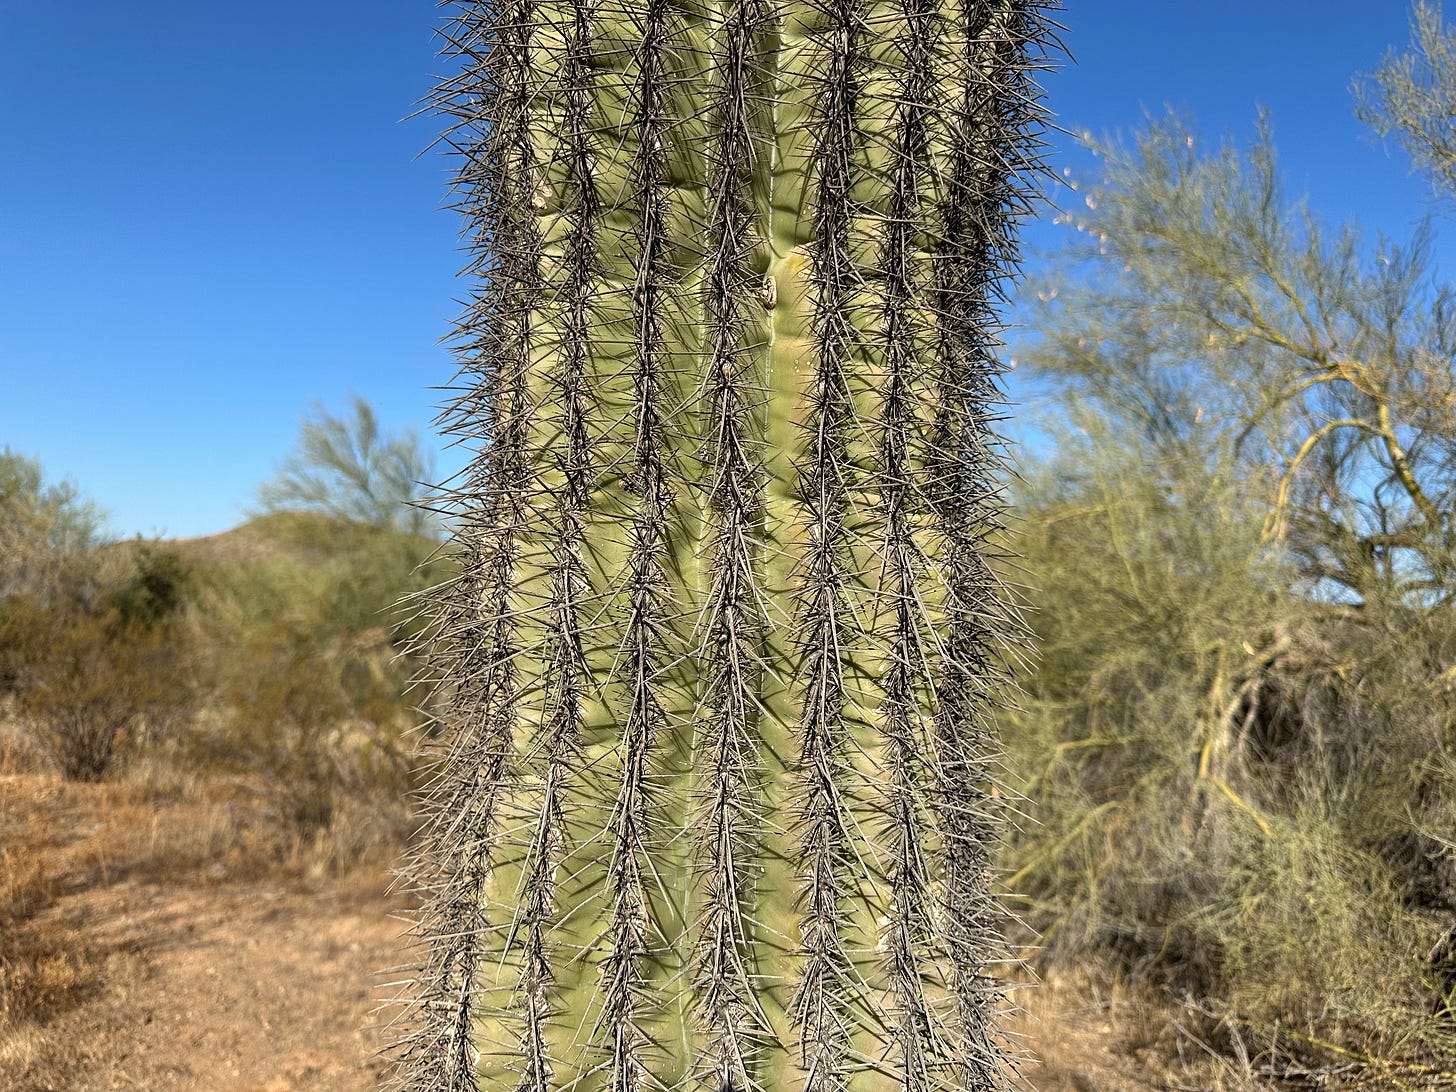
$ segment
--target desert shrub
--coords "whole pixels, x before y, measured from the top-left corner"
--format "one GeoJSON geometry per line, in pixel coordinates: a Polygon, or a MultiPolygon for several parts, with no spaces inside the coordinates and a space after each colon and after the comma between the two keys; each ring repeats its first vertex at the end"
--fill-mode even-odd
{"type": "Polygon", "coordinates": [[[1188,928],[1219,950],[1224,1003],[1241,1019],[1266,1028],[1286,1026],[1312,1033],[1333,1024],[1360,1043],[1390,1040],[1389,1012],[1404,1009],[1407,1021],[1426,1004],[1419,939],[1426,935],[1417,920],[1403,911],[1396,893],[1396,878],[1380,858],[1350,839],[1345,820],[1321,793],[1310,792],[1301,806],[1268,819],[1268,831],[1246,824],[1234,829],[1216,857],[1204,864],[1218,881],[1205,903],[1188,907],[1188,928]]]}
{"type": "Polygon", "coordinates": [[[159,686],[158,660],[165,658],[165,650],[154,634],[127,634],[113,616],[101,615],[66,620],[40,619],[45,628],[37,627],[37,638],[45,642],[45,657],[33,666],[34,673],[17,701],[17,709],[65,777],[75,780],[98,780],[109,771],[125,732],[136,729],[149,712],[159,710],[167,695],[159,686]]]}
{"type": "Polygon", "coordinates": [[[162,732],[191,709],[192,687],[181,621],[190,591],[188,569],[176,551],[155,543],[106,545],[100,539],[101,513],[68,483],[47,484],[38,462],[0,450],[0,695],[7,695],[10,711],[66,778],[95,781],[108,773],[119,750],[127,741],[162,732]]]}
{"type": "Polygon", "coordinates": [[[220,682],[220,723],[193,741],[194,752],[211,766],[247,775],[271,802],[279,818],[305,839],[327,831],[348,802],[362,799],[377,804],[383,816],[401,813],[409,788],[409,764],[400,737],[408,722],[401,696],[404,681],[383,630],[349,635],[282,621],[246,636],[233,650],[233,667],[220,682]]]}
{"type": "Polygon", "coordinates": [[[40,462],[0,447],[0,602],[17,594],[46,597],[53,594],[68,565],[98,543],[104,519],[100,508],[82,496],[71,482],[47,483],[40,462]]]}
{"type": "MultiPolygon", "coordinates": [[[[1021,491],[1042,661],[1025,679],[1027,701],[1006,723],[1014,767],[1042,825],[1026,827],[1007,847],[1013,881],[1050,963],[1108,959],[1124,974],[1192,999],[1249,1042],[1278,1042],[1307,1074],[1336,1056],[1370,1075],[1450,1073],[1456,1038],[1449,1002],[1456,944],[1456,863],[1451,847],[1456,791],[1456,617],[1456,398],[1456,311],[1434,265],[1430,231],[1372,246],[1356,224],[1332,225],[1286,188],[1268,119],[1248,144],[1204,140],[1188,122],[1170,115],[1124,140],[1091,141],[1102,177],[1085,181],[1083,207],[1063,218],[1077,236],[1045,274],[1019,355],[1031,380],[1054,394],[1043,420],[1061,452],[1031,466],[1021,491]]],[[[1433,178],[1450,180],[1426,121],[1448,119],[1454,40],[1433,5],[1419,5],[1413,54],[1391,57],[1367,85],[1366,118],[1401,141],[1433,178]]]]}
{"type": "MultiPolygon", "coordinates": [[[[1139,451],[1106,453],[1110,438],[1095,433],[1079,444],[1069,438],[1060,460],[1026,471],[1023,507],[1028,514],[1021,544],[1036,587],[1033,623],[1041,658],[1023,682],[1027,698],[1007,722],[1007,743],[1037,820],[1015,845],[1013,886],[1048,914],[1050,954],[1061,955],[1111,945],[1135,965],[1188,946],[1167,914],[1177,889],[1183,899],[1197,899],[1208,885],[1191,867],[1196,840],[1214,837],[1217,823],[1255,821],[1252,802],[1229,782],[1231,696],[1251,673],[1278,628],[1277,560],[1264,555],[1235,484],[1189,464],[1158,463],[1139,451]]],[[[1177,957],[1191,967],[1209,962],[1207,954],[1184,950],[1177,957]]]]}
{"type": "Polygon", "coordinates": [[[125,570],[107,597],[122,623],[128,626],[155,629],[177,621],[194,596],[194,579],[191,567],[176,549],[138,539],[130,549],[125,570]]]}
{"type": "Polygon", "coordinates": [[[439,533],[440,521],[422,502],[429,484],[435,480],[433,454],[413,428],[392,433],[382,428],[370,402],[354,394],[347,415],[334,415],[317,403],[301,423],[296,446],[274,477],[258,488],[259,501],[265,512],[309,512],[321,514],[335,521],[396,531],[407,536],[431,536],[439,533]]]}
{"type": "Polygon", "coordinates": [[[71,483],[47,483],[40,463],[4,448],[0,450],[0,699],[17,691],[35,644],[30,628],[35,610],[66,609],[79,600],[94,600],[99,593],[96,552],[101,524],[100,510],[82,498],[71,483]]]}
{"type": "Polygon", "coordinates": [[[1452,709],[1447,671],[1453,649],[1446,613],[1404,596],[1355,604],[1310,593],[1263,532],[1257,485],[1238,479],[1228,461],[1160,458],[1134,437],[1113,436],[1091,419],[1064,437],[1060,457],[1028,468],[1023,487],[1026,563],[1035,581],[1040,662],[1024,681],[1025,699],[1005,723],[1014,772],[1035,817],[1007,846],[1012,882],[1049,965],[1111,959],[1128,976],[1161,986],[1265,1037],[1275,1029],[1409,1057],[1436,1057],[1456,1045],[1435,950],[1453,918],[1443,834],[1453,829],[1452,709]]]}
{"type": "Polygon", "coordinates": [[[194,709],[196,696],[189,639],[182,622],[186,583],[183,564],[164,549],[142,546],[108,567],[107,560],[86,555],[61,570],[44,593],[11,595],[0,609],[0,646],[4,647],[14,712],[68,780],[94,781],[106,776],[124,745],[166,735],[194,709]],[[107,568],[120,570],[108,577],[107,568]]]}

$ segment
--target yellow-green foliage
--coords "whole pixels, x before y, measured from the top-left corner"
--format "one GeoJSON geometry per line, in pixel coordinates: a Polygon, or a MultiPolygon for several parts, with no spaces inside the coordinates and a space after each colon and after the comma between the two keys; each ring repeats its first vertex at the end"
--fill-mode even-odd
{"type": "Polygon", "coordinates": [[[1442,662],[1451,629],[1440,612],[1320,602],[1302,592],[1294,571],[1264,537],[1259,482],[1238,478],[1230,460],[1163,460],[1147,446],[1109,433],[1088,413],[1084,433],[1063,435],[1061,457],[1029,468],[1023,488],[1026,565],[1038,585],[1033,623],[1043,655],[1024,681],[1025,701],[1005,722],[1012,771],[1036,821],[1021,828],[1005,855],[1028,920],[1042,931],[1046,961],[1108,960],[1132,974],[1186,991],[1263,1039],[1277,1028],[1378,1053],[1429,1060],[1456,1045],[1445,1007],[1452,968],[1430,957],[1456,909],[1456,857],[1432,834],[1452,824],[1451,700],[1429,665],[1442,662]]]}
{"type": "Polygon", "coordinates": [[[400,604],[434,579],[427,564],[440,547],[435,539],[304,511],[283,511],[256,518],[216,540],[207,540],[197,563],[201,598],[209,614],[245,632],[282,621],[348,633],[384,628],[401,640],[414,629],[408,611],[401,611],[400,604]]]}
{"type": "Polygon", "coordinates": [[[1424,958],[1435,938],[1435,927],[1402,908],[1398,879],[1389,863],[1351,837],[1350,815],[1324,815],[1331,803],[1316,797],[1298,801],[1287,813],[1268,817],[1268,832],[1248,823],[1237,827],[1207,866],[1221,881],[1202,904],[1189,907],[1191,932],[1217,951],[1222,996],[1232,1014],[1263,1029],[1284,1025],[1309,1033],[1333,1031],[1360,1045],[1388,1048],[1421,1024],[1433,1001],[1426,986],[1424,958]]]}
{"type": "Polygon", "coordinates": [[[407,831],[413,773],[402,740],[415,718],[406,693],[412,666],[402,647],[416,627],[399,603],[430,578],[428,561],[439,545],[429,538],[305,512],[280,512],[256,519],[212,545],[198,565],[200,587],[194,633],[210,687],[212,715],[199,723],[188,742],[189,753],[213,767],[256,776],[285,819],[306,836],[331,827],[342,808],[355,807],[350,819],[368,829],[341,833],[388,840],[407,831]],[[376,812],[375,822],[357,812],[365,803],[376,812]]]}

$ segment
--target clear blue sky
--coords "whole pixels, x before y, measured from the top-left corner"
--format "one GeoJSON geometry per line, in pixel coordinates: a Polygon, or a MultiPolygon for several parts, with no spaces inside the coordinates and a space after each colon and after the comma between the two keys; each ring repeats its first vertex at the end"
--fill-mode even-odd
{"type": "MultiPolygon", "coordinates": [[[[173,0],[0,0],[0,443],[40,458],[52,477],[69,477],[110,512],[112,532],[187,536],[220,531],[240,521],[256,487],[286,454],[312,400],[342,409],[351,390],[375,401],[387,425],[429,427],[437,392],[453,369],[438,341],[455,310],[456,220],[443,210],[446,163],[436,155],[414,158],[433,138],[433,119],[402,120],[431,84],[437,7],[394,0],[228,4],[173,0]]],[[[1250,133],[1257,106],[1269,107],[1291,185],[1332,218],[1353,217],[1402,237],[1429,206],[1403,158],[1368,144],[1352,114],[1349,79],[1407,37],[1407,11],[1399,0],[1231,0],[1215,5],[1148,0],[1070,0],[1061,16],[1076,63],[1048,76],[1049,103],[1071,130],[1127,130],[1168,102],[1194,116],[1205,135],[1250,133]]],[[[1057,237],[1034,225],[1029,237],[1040,246],[1057,237]]],[[[1068,152],[1054,162],[1080,168],[1084,159],[1068,152]]]]}

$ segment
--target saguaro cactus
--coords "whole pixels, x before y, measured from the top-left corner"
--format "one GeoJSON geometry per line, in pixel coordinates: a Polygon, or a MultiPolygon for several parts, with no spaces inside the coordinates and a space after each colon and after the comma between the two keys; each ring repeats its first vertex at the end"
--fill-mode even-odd
{"type": "Polygon", "coordinates": [[[1048,25],[1039,4],[1012,0],[496,0],[458,3],[448,39],[462,66],[437,91],[460,166],[455,189],[470,232],[472,298],[459,326],[460,382],[443,424],[474,456],[452,493],[460,575],[433,595],[437,776],[413,873],[423,893],[413,994],[396,1054],[398,1087],[417,1090],[709,1087],[714,1090],[995,1089],[1005,1074],[995,1030],[999,923],[988,866],[995,830],[993,706],[1020,626],[987,556],[1000,526],[997,305],[1037,149],[1035,72],[1048,25]]]}

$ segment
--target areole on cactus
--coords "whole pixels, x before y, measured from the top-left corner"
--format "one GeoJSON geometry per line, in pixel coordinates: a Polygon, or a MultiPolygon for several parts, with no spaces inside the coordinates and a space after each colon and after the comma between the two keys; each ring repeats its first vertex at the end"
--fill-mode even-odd
{"type": "Polygon", "coordinates": [[[436,92],[459,163],[455,192],[468,226],[473,296],[458,328],[459,379],[443,428],[471,451],[471,465],[450,493],[460,570],[430,601],[437,773],[412,874],[423,895],[411,1000],[395,1055],[398,1088],[435,1092],[478,1089],[994,1089],[1007,1077],[996,1028],[1000,923],[989,860],[996,833],[994,706],[1022,628],[989,556],[1001,526],[998,303],[1037,154],[1037,68],[1049,25],[1041,5],[1013,0],[639,0],[495,0],[457,3],[447,39],[461,66],[436,92]]]}

